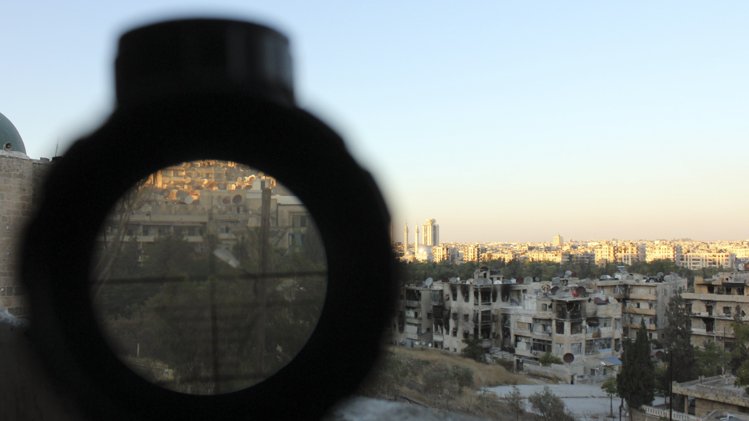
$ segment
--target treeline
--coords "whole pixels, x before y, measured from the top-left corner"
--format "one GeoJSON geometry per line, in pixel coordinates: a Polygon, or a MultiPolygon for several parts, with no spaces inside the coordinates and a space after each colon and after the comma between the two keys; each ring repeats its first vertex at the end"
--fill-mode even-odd
{"type": "MultiPolygon", "coordinates": [[[[545,261],[539,262],[532,262],[513,259],[509,261],[501,260],[492,260],[481,262],[467,262],[459,264],[444,262],[401,262],[401,283],[405,284],[423,281],[430,277],[436,280],[447,280],[454,277],[458,277],[462,280],[472,278],[475,270],[481,267],[486,267],[492,270],[497,270],[506,278],[522,278],[529,277],[538,281],[548,281],[557,276],[562,277],[568,270],[573,277],[584,278],[597,278],[604,275],[613,275],[618,271],[617,264],[597,265],[593,263],[561,263],[545,261]]],[[[694,271],[676,265],[672,260],[656,260],[651,262],[640,262],[627,266],[628,272],[649,275],[653,275],[675,273],[688,279],[691,286],[695,275],[701,275],[709,278],[719,271],[713,268],[694,271]]]]}
{"type": "Polygon", "coordinates": [[[325,297],[327,274],[322,244],[313,240],[300,247],[273,248],[262,254],[257,230],[249,229],[231,249],[223,246],[213,237],[207,236],[202,244],[190,243],[179,237],[162,238],[150,245],[131,242],[112,244],[100,254],[100,260],[109,259],[106,276],[101,276],[92,286],[93,304],[106,337],[121,358],[133,364],[132,369],[152,381],[181,392],[207,394],[228,392],[244,388],[257,382],[287,364],[303,347],[317,323],[325,297]],[[171,375],[153,375],[155,367],[166,367],[171,375]]]}

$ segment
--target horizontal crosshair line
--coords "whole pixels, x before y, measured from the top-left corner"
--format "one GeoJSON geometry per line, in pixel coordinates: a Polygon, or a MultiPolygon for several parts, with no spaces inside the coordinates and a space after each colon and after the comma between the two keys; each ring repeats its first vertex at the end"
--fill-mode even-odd
{"type": "Polygon", "coordinates": [[[102,280],[95,280],[93,284],[113,284],[162,283],[185,282],[207,282],[211,280],[221,281],[240,280],[246,280],[250,281],[277,278],[307,278],[319,276],[327,276],[328,271],[309,271],[305,272],[277,272],[265,274],[254,274],[248,273],[240,275],[224,276],[210,276],[211,279],[201,277],[201,279],[196,279],[188,277],[179,277],[175,276],[169,277],[151,277],[129,278],[117,278],[102,280]]]}

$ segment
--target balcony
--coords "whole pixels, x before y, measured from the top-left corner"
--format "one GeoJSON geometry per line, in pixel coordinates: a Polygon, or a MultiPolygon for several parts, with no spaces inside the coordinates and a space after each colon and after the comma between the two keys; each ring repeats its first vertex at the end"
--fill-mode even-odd
{"type": "Polygon", "coordinates": [[[624,307],[622,313],[625,314],[651,315],[656,315],[656,309],[654,308],[640,307],[642,308],[632,307],[624,307]]]}
{"type": "MultiPolygon", "coordinates": [[[[635,323],[624,323],[624,326],[629,328],[632,329],[639,329],[641,326],[639,322],[635,323]]],[[[657,328],[655,324],[650,323],[645,325],[647,330],[651,331],[655,331],[656,329],[657,328]]]]}
{"type": "Polygon", "coordinates": [[[749,296],[743,295],[724,295],[720,294],[700,293],[683,293],[682,296],[685,300],[695,300],[710,301],[721,302],[744,303],[749,303],[749,296]]]}
{"type": "Polygon", "coordinates": [[[551,338],[552,334],[551,330],[546,331],[538,330],[534,330],[532,333],[535,337],[545,339],[551,338]]]}
{"type": "MultiPolygon", "coordinates": [[[[627,298],[631,300],[639,300],[652,301],[656,301],[657,298],[655,294],[649,294],[641,292],[631,292],[628,296],[627,298]]],[[[655,291],[654,289],[653,292],[655,291]]]]}

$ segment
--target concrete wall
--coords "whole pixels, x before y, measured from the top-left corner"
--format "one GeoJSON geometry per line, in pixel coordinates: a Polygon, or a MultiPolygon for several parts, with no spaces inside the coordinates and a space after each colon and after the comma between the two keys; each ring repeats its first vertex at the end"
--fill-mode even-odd
{"type": "Polygon", "coordinates": [[[18,281],[18,264],[20,245],[20,238],[26,223],[40,197],[40,186],[42,178],[48,166],[48,162],[36,161],[13,154],[0,154],[0,306],[9,310],[15,315],[26,315],[26,304],[23,298],[24,292],[18,281]]]}

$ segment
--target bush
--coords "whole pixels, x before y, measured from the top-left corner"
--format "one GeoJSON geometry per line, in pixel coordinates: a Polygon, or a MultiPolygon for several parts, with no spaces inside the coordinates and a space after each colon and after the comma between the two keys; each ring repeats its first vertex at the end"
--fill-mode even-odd
{"type": "Polygon", "coordinates": [[[540,363],[544,366],[548,366],[552,364],[562,364],[562,360],[559,358],[553,355],[549,352],[544,353],[539,359],[539,363],[540,363]]]}
{"type": "Polygon", "coordinates": [[[550,388],[546,386],[543,391],[535,393],[529,397],[529,401],[535,411],[539,413],[538,418],[545,421],[574,421],[574,418],[568,413],[562,400],[551,392],[550,388]]]}

